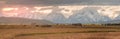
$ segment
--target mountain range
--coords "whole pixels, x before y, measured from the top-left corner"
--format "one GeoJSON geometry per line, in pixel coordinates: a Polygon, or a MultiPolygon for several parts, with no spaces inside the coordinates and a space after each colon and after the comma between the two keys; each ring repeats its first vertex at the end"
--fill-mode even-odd
{"type": "Polygon", "coordinates": [[[64,14],[62,14],[59,12],[60,13],[53,12],[49,14],[46,18],[48,18],[46,19],[56,23],[76,23],[89,24],[103,23],[111,23],[116,20],[120,20],[120,16],[119,16],[114,19],[112,19],[107,16],[105,16],[97,12],[97,9],[93,7],[89,7],[85,8],[81,10],[76,11],[72,12],[75,13],[68,18],[66,18],[62,15],[64,14]]]}

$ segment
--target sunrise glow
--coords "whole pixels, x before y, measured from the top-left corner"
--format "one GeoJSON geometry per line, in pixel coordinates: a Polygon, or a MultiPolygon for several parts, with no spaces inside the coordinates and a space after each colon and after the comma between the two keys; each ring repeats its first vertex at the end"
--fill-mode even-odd
{"type": "MultiPolygon", "coordinates": [[[[103,15],[106,16],[107,16],[112,19],[116,18],[119,14],[120,8],[120,6],[92,6],[82,5],[78,6],[80,5],[76,5],[72,6],[58,6],[58,9],[61,9],[59,10],[61,14],[62,13],[66,18],[68,18],[76,12],[73,11],[78,11],[82,10],[87,7],[98,7],[96,8],[95,8],[98,13],[103,15]]],[[[2,12],[3,16],[16,16],[20,17],[17,15],[22,15],[24,13],[25,14],[41,14],[43,17],[43,15],[47,16],[49,14],[53,12],[54,6],[37,6],[29,7],[25,6],[21,7],[18,6],[14,7],[4,7],[2,8],[2,12]]],[[[32,15],[34,16],[36,15],[32,15]]],[[[24,17],[24,16],[23,15],[23,17],[24,17]]],[[[35,17],[35,18],[36,18],[37,17],[35,17]]]]}
{"type": "Polygon", "coordinates": [[[18,10],[18,8],[3,8],[2,11],[7,11],[18,10]]]}

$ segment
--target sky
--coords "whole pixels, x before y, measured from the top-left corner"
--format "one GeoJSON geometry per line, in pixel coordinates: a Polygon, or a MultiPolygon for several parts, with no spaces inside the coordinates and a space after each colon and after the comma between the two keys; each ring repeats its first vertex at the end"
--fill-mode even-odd
{"type": "MultiPolygon", "coordinates": [[[[36,5],[33,7],[37,7],[38,4],[39,7],[38,8],[41,6],[39,5],[50,6],[55,6],[53,5],[62,6],[59,8],[63,7],[62,8],[70,9],[68,10],[70,11],[66,12],[63,10],[60,12],[65,12],[61,14],[68,15],[65,17],[69,17],[71,14],[72,16],[72,11],[75,10],[77,10],[77,8],[80,8],[78,10],[84,8],[85,7],[87,6],[85,5],[91,5],[89,6],[94,5],[92,6],[97,5],[97,7],[102,7],[98,5],[106,6],[107,4],[108,8],[110,6],[120,6],[120,0],[0,0],[2,3],[13,4],[22,5],[26,4],[27,5],[36,5]],[[74,5],[74,6],[73,7],[73,5],[74,5]]],[[[48,13],[45,12],[45,10],[44,10],[40,12],[44,12],[47,14],[52,11],[50,10],[50,8],[49,10],[46,10],[48,13]]],[[[27,7],[21,6],[24,8],[29,8],[27,7]]],[[[101,12],[99,8],[98,12],[101,12]]],[[[105,9],[107,10],[106,7],[105,9]]],[[[35,9],[37,10],[39,9],[37,9],[35,9]]],[[[109,11],[111,11],[110,9],[109,11]]],[[[2,6],[2,5],[1,4],[1,6],[2,6]]],[[[16,7],[16,9],[17,9],[17,8],[16,7]]],[[[34,9],[34,11],[35,11],[35,10],[34,9]]],[[[24,10],[24,12],[25,12],[25,11],[24,10]]],[[[31,12],[32,12],[32,11],[31,10],[31,12]]],[[[39,12],[40,11],[38,11],[38,12],[39,12]]],[[[107,12],[107,11],[106,10],[106,12],[107,12]]],[[[16,14],[16,13],[15,12],[15,14],[16,14]]],[[[110,17],[110,16],[109,15],[109,17],[110,17]]]]}
{"type": "Polygon", "coordinates": [[[0,0],[0,5],[1,3],[0,7],[2,7],[0,12],[3,14],[0,14],[1,15],[5,16],[6,17],[21,17],[30,18],[37,19],[41,19],[48,15],[48,14],[52,13],[54,8],[56,9],[56,13],[60,13],[64,15],[66,19],[67,17],[68,19],[71,15],[76,14],[73,12],[83,10],[88,7],[94,7],[98,13],[104,15],[104,16],[108,16],[109,18],[113,19],[120,15],[118,12],[120,12],[120,0],[0,0]],[[32,5],[32,7],[31,7],[27,5],[32,5]],[[20,6],[15,6],[18,5],[20,6]],[[58,8],[55,8],[56,7],[58,8]]]}
{"type": "Polygon", "coordinates": [[[90,6],[82,5],[81,7],[81,5],[67,6],[57,6],[57,8],[54,7],[56,6],[32,6],[34,7],[22,6],[23,5],[19,6],[13,6],[15,5],[11,6],[3,7],[1,10],[3,16],[10,17],[17,17],[15,16],[20,17],[18,16],[22,17],[20,16],[25,17],[26,17],[30,18],[28,17],[33,18],[41,18],[41,15],[43,17],[48,15],[49,14],[54,12],[55,13],[59,13],[63,14],[66,18],[68,18],[72,15],[75,14],[75,11],[80,11],[88,7],[90,8],[91,7],[95,8],[97,12],[105,16],[107,16],[111,18],[111,19],[116,17],[120,14],[117,12],[120,12],[120,8],[119,10],[120,6],[103,6],[99,5],[101,6],[95,6],[97,5],[93,6],[94,5],[90,6]],[[55,12],[54,10],[55,8],[55,12]],[[96,7],[97,7],[97,8],[96,9],[96,7]]]}
{"type": "MultiPolygon", "coordinates": [[[[3,0],[4,1],[5,1],[9,4],[27,4],[28,6],[28,4],[32,5],[33,3],[33,5],[37,4],[42,5],[70,5],[74,4],[72,5],[77,4],[86,5],[84,4],[89,5],[120,5],[120,0],[3,0]]],[[[2,1],[2,0],[1,0],[1,1],[2,1]]]]}

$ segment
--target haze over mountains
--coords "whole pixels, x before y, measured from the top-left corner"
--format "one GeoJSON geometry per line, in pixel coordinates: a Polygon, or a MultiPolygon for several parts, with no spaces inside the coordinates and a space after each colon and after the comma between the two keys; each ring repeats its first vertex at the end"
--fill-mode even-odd
{"type": "MultiPolygon", "coordinates": [[[[104,23],[102,22],[106,23],[110,23],[110,20],[112,24],[112,21],[119,20],[120,20],[119,17],[120,19],[120,13],[119,15],[119,16],[118,16],[113,19],[112,19],[109,17],[102,14],[98,13],[96,8],[94,7],[87,7],[89,8],[85,8],[81,10],[75,11],[73,12],[75,13],[68,18],[65,18],[65,16],[63,16],[63,14],[59,12],[60,13],[52,13],[47,16],[48,18],[46,19],[56,23],[76,23],[89,24],[100,23],[104,23]]],[[[118,23],[119,23],[119,22],[118,21],[118,23]]]]}
{"type": "Polygon", "coordinates": [[[110,20],[110,18],[106,16],[102,16],[104,15],[98,13],[96,9],[91,7],[92,8],[89,7],[87,8],[82,9],[84,10],[79,11],[75,11],[75,15],[74,13],[71,17],[70,15],[70,18],[69,18],[71,22],[76,23],[98,23],[102,21],[106,21],[110,20]]]}

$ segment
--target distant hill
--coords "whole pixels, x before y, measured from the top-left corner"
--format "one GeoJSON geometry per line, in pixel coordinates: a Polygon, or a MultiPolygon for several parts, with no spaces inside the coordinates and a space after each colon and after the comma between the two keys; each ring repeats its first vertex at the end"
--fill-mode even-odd
{"type": "Polygon", "coordinates": [[[53,24],[52,22],[46,20],[42,20],[30,19],[24,18],[12,17],[0,17],[0,23],[7,24],[35,24],[42,25],[53,24]]]}

